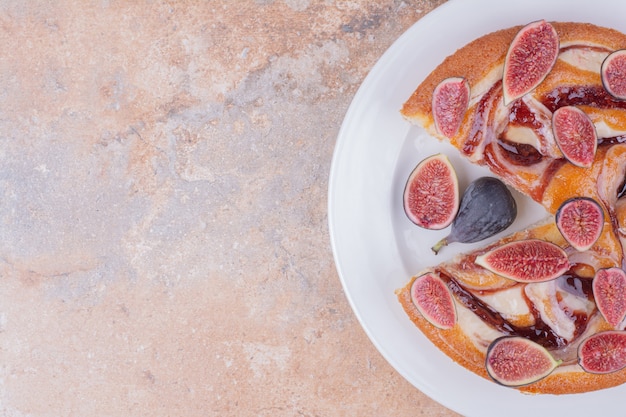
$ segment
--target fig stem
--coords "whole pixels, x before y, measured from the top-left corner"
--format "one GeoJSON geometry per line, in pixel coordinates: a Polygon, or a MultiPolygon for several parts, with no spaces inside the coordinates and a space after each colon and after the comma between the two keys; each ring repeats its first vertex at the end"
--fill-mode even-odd
{"type": "Polygon", "coordinates": [[[432,247],[431,250],[436,254],[438,254],[441,249],[448,244],[447,238],[443,238],[432,247]]]}

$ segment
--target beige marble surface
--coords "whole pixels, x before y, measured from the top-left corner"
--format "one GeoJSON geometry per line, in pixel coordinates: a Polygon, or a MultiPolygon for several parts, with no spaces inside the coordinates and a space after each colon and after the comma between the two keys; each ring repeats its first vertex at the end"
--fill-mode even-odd
{"type": "Polygon", "coordinates": [[[412,387],[389,366],[366,337],[344,297],[330,250],[326,208],[328,177],[336,136],[350,101],[373,63],[404,30],[445,0],[354,0],[350,1],[268,0],[161,1],[61,0],[56,2],[0,0],[0,355],[0,416],[456,416],[412,387]]]}

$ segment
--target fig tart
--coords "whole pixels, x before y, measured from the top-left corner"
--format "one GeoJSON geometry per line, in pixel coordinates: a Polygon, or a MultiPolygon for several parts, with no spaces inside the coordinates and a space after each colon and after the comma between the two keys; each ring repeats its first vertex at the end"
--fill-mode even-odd
{"type": "Polygon", "coordinates": [[[438,139],[449,143],[471,162],[488,168],[493,176],[542,205],[550,215],[544,222],[415,274],[396,295],[411,321],[443,352],[474,373],[523,392],[553,394],[579,393],[606,388],[626,383],[626,282],[624,250],[626,241],[626,186],[626,35],[615,30],[584,23],[541,21],[486,34],[456,51],[431,72],[404,103],[400,114],[438,139]]]}

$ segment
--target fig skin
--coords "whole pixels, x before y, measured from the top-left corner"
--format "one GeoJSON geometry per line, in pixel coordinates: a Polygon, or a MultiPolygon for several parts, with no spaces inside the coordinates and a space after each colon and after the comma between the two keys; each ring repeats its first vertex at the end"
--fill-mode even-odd
{"type": "Polygon", "coordinates": [[[542,346],[530,340],[520,336],[503,336],[493,341],[488,348],[485,363],[486,369],[490,377],[499,384],[510,387],[518,387],[531,384],[544,378],[551,373],[561,364],[561,360],[555,360],[551,354],[542,346]]]}
{"type": "Polygon", "coordinates": [[[488,238],[508,228],[514,221],[517,216],[517,206],[515,200],[507,186],[497,178],[491,177],[481,177],[472,182],[467,188],[462,197],[459,210],[453,222],[450,234],[441,240],[431,248],[436,255],[444,246],[454,242],[465,243],[474,243],[488,238]]]}
{"type": "Polygon", "coordinates": [[[560,48],[559,38],[555,28],[549,23],[544,20],[539,20],[526,25],[516,34],[509,47],[505,59],[503,78],[503,94],[504,104],[507,105],[531,91],[541,83],[552,69],[557,59],[560,48]]]}
{"type": "Polygon", "coordinates": [[[435,124],[435,128],[438,133],[448,138],[454,137],[459,129],[469,105],[470,95],[470,87],[469,83],[465,78],[459,77],[451,77],[444,80],[438,84],[433,93],[432,105],[433,117],[435,124]]]}
{"type": "Polygon", "coordinates": [[[599,238],[602,232],[604,225],[604,211],[598,202],[591,198],[587,197],[574,197],[563,202],[555,214],[556,225],[562,235],[570,245],[578,251],[583,252],[591,248],[599,238]]]}
{"type": "Polygon", "coordinates": [[[621,49],[613,52],[605,58],[601,66],[601,77],[602,83],[605,89],[610,95],[619,100],[626,100],[626,50],[621,49]]]}
{"type": "Polygon", "coordinates": [[[416,278],[411,286],[411,300],[421,314],[426,320],[437,328],[445,330],[453,328],[457,319],[456,308],[453,297],[451,292],[445,283],[440,277],[433,273],[429,272],[416,278]]]}
{"type": "Polygon", "coordinates": [[[626,273],[620,268],[615,267],[598,270],[592,282],[592,289],[595,301],[599,311],[605,319],[612,327],[617,328],[626,316],[626,273]]]}
{"type": "Polygon", "coordinates": [[[537,239],[529,239],[507,243],[476,257],[475,263],[480,266],[498,275],[518,282],[527,283],[543,282],[558,278],[570,268],[570,264],[567,255],[563,249],[552,243],[537,239]]]}
{"type": "Polygon", "coordinates": [[[441,153],[430,156],[419,162],[410,175],[405,186],[403,197],[403,207],[408,218],[415,224],[423,228],[431,230],[440,230],[450,225],[458,212],[459,204],[459,188],[456,173],[447,156],[441,153]]]}
{"type": "Polygon", "coordinates": [[[626,367],[626,332],[622,330],[608,330],[594,334],[583,341],[578,348],[578,362],[584,371],[595,374],[609,374],[620,370],[626,367]]]}
{"type": "Polygon", "coordinates": [[[558,109],[553,113],[552,120],[552,128],[555,139],[559,148],[567,160],[573,164],[580,167],[587,168],[591,167],[595,157],[598,139],[596,130],[594,125],[590,118],[579,108],[572,106],[565,106],[558,109]]]}

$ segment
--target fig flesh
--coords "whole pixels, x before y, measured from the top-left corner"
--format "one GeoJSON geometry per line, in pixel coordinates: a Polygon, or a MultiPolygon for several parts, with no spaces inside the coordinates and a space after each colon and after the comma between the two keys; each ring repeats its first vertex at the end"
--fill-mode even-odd
{"type": "Polygon", "coordinates": [[[466,243],[474,243],[488,238],[504,230],[512,224],[517,215],[517,206],[515,200],[506,185],[497,178],[489,177],[481,177],[471,183],[463,194],[458,213],[452,224],[451,233],[432,247],[433,252],[437,253],[445,246],[453,242],[466,243]]]}
{"type": "Polygon", "coordinates": [[[591,248],[599,238],[602,232],[604,223],[604,213],[602,208],[599,203],[592,199],[587,197],[576,197],[567,200],[560,206],[555,215],[556,223],[557,227],[568,243],[578,251],[585,251],[591,248]]]}
{"type": "Polygon", "coordinates": [[[568,161],[577,166],[588,168],[592,165],[596,153],[598,140],[595,127],[593,123],[586,113],[574,106],[565,106],[558,109],[553,113],[552,120],[552,130],[558,146],[565,157],[568,161]]]}
{"type": "Polygon", "coordinates": [[[409,177],[403,193],[403,204],[405,213],[412,222],[421,227],[432,230],[442,229],[450,225],[458,212],[459,200],[459,190],[457,176],[448,158],[443,154],[435,154],[421,161],[412,172],[409,177]]]}
{"type": "Polygon", "coordinates": [[[493,341],[489,346],[486,357],[486,369],[491,378],[503,385],[511,387],[517,387],[530,384],[538,381],[549,375],[561,362],[554,359],[552,355],[542,346],[528,339],[518,336],[504,336],[493,341]]]}
{"type": "Polygon", "coordinates": [[[461,125],[470,100],[470,86],[466,79],[459,77],[450,77],[438,84],[433,93],[432,110],[436,129],[438,133],[448,138],[455,136],[461,125]]]}
{"type": "Polygon", "coordinates": [[[608,323],[616,329],[626,316],[626,273],[620,268],[614,267],[612,268],[602,269],[598,270],[592,282],[592,289],[597,308],[608,323]]]}
{"type": "Polygon", "coordinates": [[[621,100],[626,100],[626,50],[617,50],[608,55],[603,62],[601,66],[601,77],[603,85],[606,91],[615,98],[621,100]]]}
{"type": "Polygon", "coordinates": [[[528,239],[508,243],[497,247],[483,254],[476,257],[475,263],[492,272],[503,277],[519,282],[528,283],[549,281],[562,275],[571,267],[567,255],[563,249],[552,243],[537,239],[528,239]]]}
{"type": "Polygon", "coordinates": [[[606,374],[618,371],[626,367],[626,332],[617,330],[609,330],[594,334],[583,341],[578,348],[578,364],[587,372],[597,374],[606,374]]]}
{"type": "Polygon", "coordinates": [[[554,27],[543,19],[526,25],[517,33],[509,47],[505,58],[503,78],[503,90],[504,104],[507,105],[531,91],[543,81],[555,64],[560,48],[559,37],[554,27]]]}
{"type": "Polygon", "coordinates": [[[451,292],[445,283],[440,277],[433,273],[426,273],[416,278],[411,287],[411,300],[423,317],[434,326],[440,329],[451,329],[456,324],[456,309],[451,292]]]}

